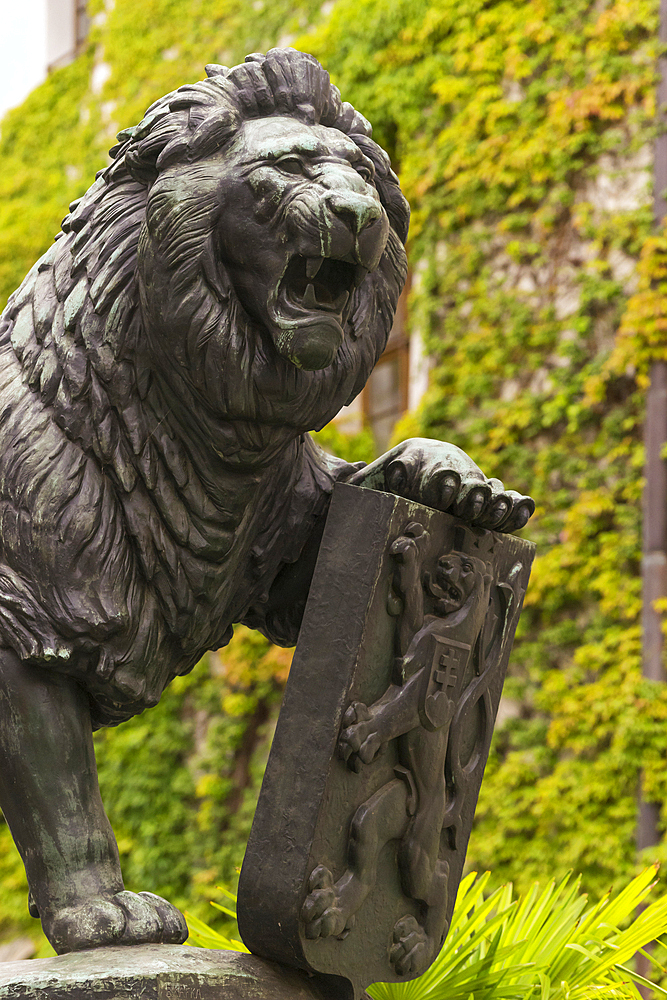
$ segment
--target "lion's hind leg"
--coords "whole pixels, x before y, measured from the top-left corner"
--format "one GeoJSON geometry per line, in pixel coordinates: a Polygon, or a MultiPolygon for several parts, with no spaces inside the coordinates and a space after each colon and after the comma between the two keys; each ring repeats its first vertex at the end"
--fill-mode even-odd
{"type": "Polygon", "coordinates": [[[436,863],[432,876],[429,892],[425,896],[425,913],[418,921],[413,915],[406,915],[396,922],[393,934],[393,944],[390,950],[390,961],[399,975],[414,977],[425,971],[432,962],[443,943],[448,929],[448,924],[445,918],[448,907],[448,897],[447,893],[449,872],[449,866],[445,860],[439,859],[436,863]]]}
{"type": "Polygon", "coordinates": [[[409,820],[408,807],[409,792],[404,781],[396,778],[382,787],[356,810],[351,825],[348,846],[348,868],[335,884],[329,869],[319,864],[311,874],[309,885],[310,892],[303,905],[301,913],[305,926],[306,937],[313,939],[330,936],[342,936],[352,925],[352,919],[375,885],[379,853],[386,843],[404,836],[409,820]]]}

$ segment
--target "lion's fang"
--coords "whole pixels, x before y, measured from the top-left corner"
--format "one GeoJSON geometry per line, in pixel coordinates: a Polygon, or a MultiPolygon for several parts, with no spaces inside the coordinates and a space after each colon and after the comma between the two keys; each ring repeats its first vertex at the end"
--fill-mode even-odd
{"type": "Polygon", "coordinates": [[[318,258],[308,258],[306,261],[306,274],[308,278],[314,278],[319,271],[323,263],[324,259],[322,256],[318,258]]]}
{"type": "Polygon", "coordinates": [[[311,308],[316,308],[320,305],[317,301],[313,284],[309,283],[307,287],[302,301],[304,306],[311,308]]]}

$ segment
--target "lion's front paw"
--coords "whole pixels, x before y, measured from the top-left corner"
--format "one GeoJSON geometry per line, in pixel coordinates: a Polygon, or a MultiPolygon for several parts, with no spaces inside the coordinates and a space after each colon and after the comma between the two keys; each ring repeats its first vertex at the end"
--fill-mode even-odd
{"type": "Polygon", "coordinates": [[[367,706],[360,702],[354,702],[348,707],[343,720],[342,728],[337,747],[337,751],[340,757],[347,762],[349,767],[357,772],[361,770],[361,764],[370,764],[384,748],[384,742],[381,735],[377,729],[377,724],[367,706]]]}
{"type": "Polygon", "coordinates": [[[458,447],[444,442],[422,438],[414,438],[402,443],[367,467],[359,471],[350,479],[350,483],[387,491],[453,514],[472,525],[504,532],[514,531],[523,528],[536,508],[531,498],[505,488],[500,480],[486,478],[481,469],[458,447]]]}
{"type": "Polygon", "coordinates": [[[178,909],[164,899],[150,892],[135,893],[123,890],[108,898],[96,897],[58,911],[51,916],[43,919],[44,932],[58,954],[87,949],[115,945],[129,945],[149,943],[183,943],[188,935],[188,929],[184,918],[178,909]]]}
{"type": "Polygon", "coordinates": [[[426,933],[424,929],[413,916],[405,916],[396,922],[393,933],[393,942],[390,952],[390,961],[399,975],[415,977],[425,971],[430,964],[433,950],[433,943],[426,933]]]}

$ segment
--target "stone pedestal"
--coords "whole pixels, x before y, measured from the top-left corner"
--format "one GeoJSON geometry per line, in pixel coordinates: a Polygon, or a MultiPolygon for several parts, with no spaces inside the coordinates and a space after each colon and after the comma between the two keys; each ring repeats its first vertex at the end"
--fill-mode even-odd
{"type": "Polygon", "coordinates": [[[249,954],[173,945],[146,945],[142,946],[105,948],[36,960],[5,963],[0,966],[0,1000],[338,1000],[326,979],[284,967],[249,954]]]}

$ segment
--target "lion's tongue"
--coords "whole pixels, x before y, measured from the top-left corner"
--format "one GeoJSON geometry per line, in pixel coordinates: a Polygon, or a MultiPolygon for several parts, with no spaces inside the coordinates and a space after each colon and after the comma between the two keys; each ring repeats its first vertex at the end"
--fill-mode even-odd
{"type": "Polygon", "coordinates": [[[339,324],[325,314],[321,314],[321,318],[316,318],[312,321],[289,332],[287,336],[282,337],[278,348],[280,353],[298,368],[311,371],[321,370],[328,367],[333,361],[343,339],[343,331],[339,324]]]}
{"type": "Polygon", "coordinates": [[[325,303],[318,301],[313,283],[308,283],[302,302],[305,307],[310,309],[325,308],[329,310],[341,313],[347,303],[349,296],[349,292],[344,291],[334,300],[325,303]]]}

